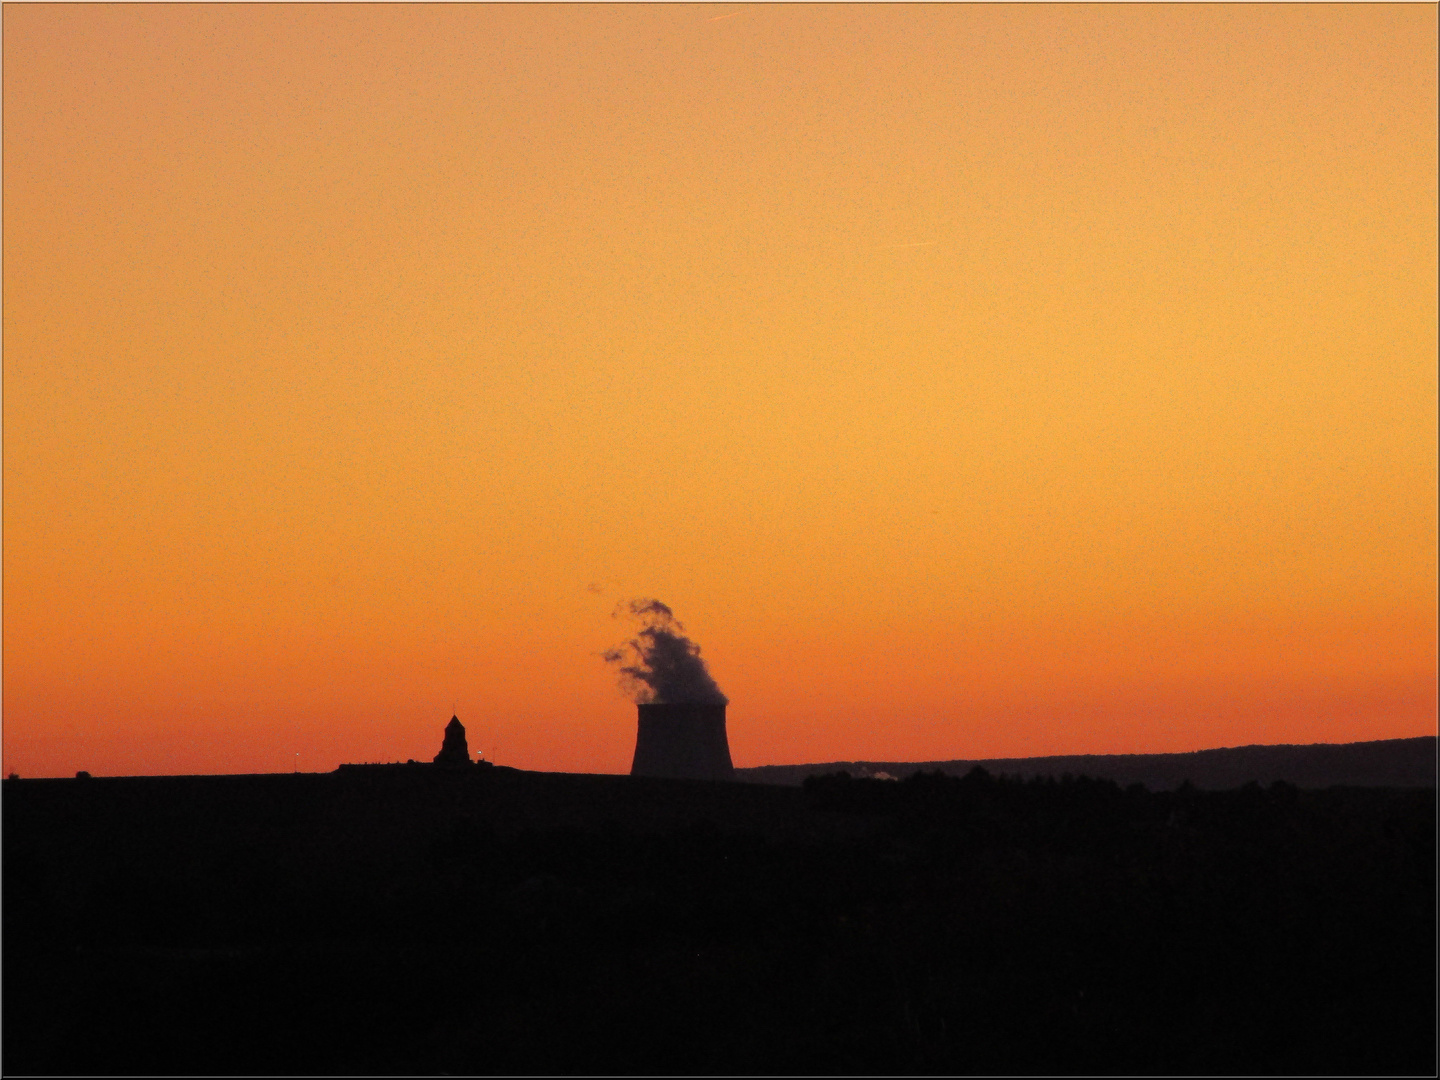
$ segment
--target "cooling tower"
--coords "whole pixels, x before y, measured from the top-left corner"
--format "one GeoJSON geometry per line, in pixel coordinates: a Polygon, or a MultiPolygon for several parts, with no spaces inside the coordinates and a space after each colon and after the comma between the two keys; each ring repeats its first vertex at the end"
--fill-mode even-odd
{"type": "Polygon", "coordinates": [[[733,780],[733,769],[726,732],[726,705],[720,704],[639,704],[638,709],[638,733],[631,775],[642,776],[714,780],[733,780]]]}

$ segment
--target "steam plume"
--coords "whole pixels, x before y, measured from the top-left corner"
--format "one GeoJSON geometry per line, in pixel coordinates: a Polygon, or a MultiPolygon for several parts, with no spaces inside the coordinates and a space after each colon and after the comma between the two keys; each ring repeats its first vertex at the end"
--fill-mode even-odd
{"type": "Polygon", "coordinates": [[[630,642],[601,654],[604,661],[618,666],[621,687],[638,704],[728,704],[728,698],[721,692],[700,656],[700,646],[684,635],[684,628],[667,605],[655,599],[635,599],[616,608],[616,615],[623,609],[641,621],[642,627],[630,642]]]}

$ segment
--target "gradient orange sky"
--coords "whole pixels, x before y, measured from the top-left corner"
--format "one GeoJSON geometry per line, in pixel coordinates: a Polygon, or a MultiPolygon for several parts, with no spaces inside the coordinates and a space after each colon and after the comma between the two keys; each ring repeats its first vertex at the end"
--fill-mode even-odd
{"type": "Polygon", "coordinates": [[[488,757],[530,769],[628,771],[636,721],[598,653],[628,636],[616,602],[651,595],[673,606],[731,699],[729,733],[736,764],[1188,750],[1251,743],[1353,741],[1437,732],[1437,9],[1435,5],[479,6],[4,6],[4,769],[37,775],[330,770],[343,761],[430,759],[453,710],[488,757]]]}

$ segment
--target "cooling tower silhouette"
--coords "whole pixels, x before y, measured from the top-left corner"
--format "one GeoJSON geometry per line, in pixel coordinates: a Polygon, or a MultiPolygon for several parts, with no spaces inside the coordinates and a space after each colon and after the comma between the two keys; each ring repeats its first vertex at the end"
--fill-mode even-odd
{"type": "Polygon", "coordinates": [[[722,704],[639,704],[637,740],[631,775],[657,777],[715,780],[732,780],[734,771],[726,732],[726,706],[722,704]]]}

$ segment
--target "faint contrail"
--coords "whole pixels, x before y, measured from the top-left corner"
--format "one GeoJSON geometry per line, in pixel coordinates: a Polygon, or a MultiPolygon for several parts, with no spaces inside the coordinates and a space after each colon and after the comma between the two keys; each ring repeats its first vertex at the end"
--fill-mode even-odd
{"type": "Polygon", "coordinates": [[[707,19],[706,21],[711,22],[719,21],[743,14],[745,12],[738,11],[718,16],[707,19]]]}

